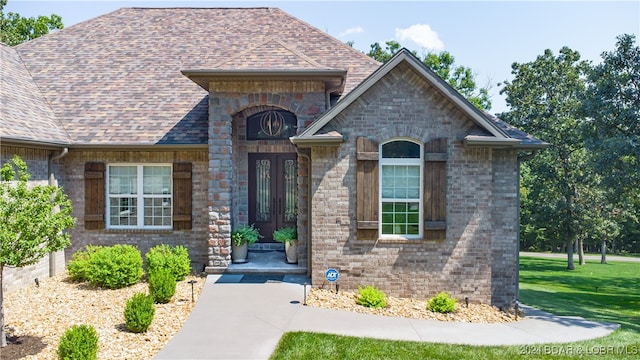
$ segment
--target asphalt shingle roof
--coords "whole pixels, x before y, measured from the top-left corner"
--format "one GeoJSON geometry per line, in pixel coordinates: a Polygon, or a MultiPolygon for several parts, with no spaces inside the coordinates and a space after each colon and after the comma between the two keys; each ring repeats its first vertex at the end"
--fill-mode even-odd
{"type": "Polygon", "coordinates": [[[33,141],[56,144],[68,144],[70,140],[62,126],[57,120],[53,112],[22,62],[17,52],[12,48],[0,43],[0,138],[25,141],[33,141]]]}
{"type": "Polygon", "coordinates": [[[262,69],[347,69],[345,93],[351,90],[379,66],[377,62],[325,33],[276,8],[123,8],[113,12],[19,45],[15,49],[74,144],[93,145],[207,144],[207,92],[179,72],[185,69],[262,69]]]}

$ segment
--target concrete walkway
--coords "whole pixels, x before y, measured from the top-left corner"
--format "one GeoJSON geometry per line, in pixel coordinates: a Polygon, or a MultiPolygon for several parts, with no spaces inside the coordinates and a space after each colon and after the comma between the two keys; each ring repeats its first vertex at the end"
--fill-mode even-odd
{"type": "Polygon", "coordinates": [[[269,281],[265,283],[241,283],[244,275],[209,275],[197,304],[181,330],[154,359],[269,359],[283,333],[291,331],[307,331],[372,338],[479,345],[509,345],[570,342],[606,336],[620,325],[594,322],[577,317],[560,317],[530,308],[525,308],[526,319],[517,322],[493,324],[444,322],[378,316],[303,306],[304,290],[300,276],[284,276],[281,281],[269,281]]]}

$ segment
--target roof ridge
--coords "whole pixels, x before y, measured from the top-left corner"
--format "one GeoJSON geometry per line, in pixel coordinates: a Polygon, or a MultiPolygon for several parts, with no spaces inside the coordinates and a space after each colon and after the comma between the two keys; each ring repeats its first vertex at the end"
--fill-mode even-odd
{"type": "Polygon", "coordinates": [[[277,38],[272,38],[283,47],[296,55],[300,57],[310,64],[316,67],[322,68],[326,68],[327,67],[323,65],[303,53],[293,46],[283,42],[283,41],[277,38]]]}
{"type": "Polygon", "coordinates": [[[264,40],[249,48],[243,51],[238,53],[234,56],[228,58],[224,61],[217,64],[214,68],[219,68],[244,56],[253,52],[260,47],[269,43],[274,42],[303,60],[304,61],[317,68],[329,68],[321,64],[289,45],[288,45],[281,40],[272,36],[267,36],[264,40]]]}
{"type": "Polygon", "coordinates": [[[270,8],[279,11],[283,13],[290,18],[309,28],[313,31],[315,31],[323,35],[335,43],[339,44],[343,47],[349,50],[358,56],[365,59],[374,64],[378,66],[382,65],[382,63],[375,60],[367,55],[363,52],[356,49],[335,37],[327,32],[322,30],[315,26],[277,7],[270,8]]]}
{"type": "Polygon", "coordinates": [[[211,9],[236,9],[240,10],[253,9],[279,9],[276,7],[272,7],[266,6],[262,7],[258,6],[250,6],[246,7],[234,6],[227,6],[229,7],[221,6],[206,7],[198,6],[178,6],[156,7],[130,6],[132,7],[122,7],[114,11],[122,9],[131,9],[148,10],[146,9],[153,10],[160,10],[169,9],[167,10],[176,9],[204,9],[202,10],[211,9]]]}

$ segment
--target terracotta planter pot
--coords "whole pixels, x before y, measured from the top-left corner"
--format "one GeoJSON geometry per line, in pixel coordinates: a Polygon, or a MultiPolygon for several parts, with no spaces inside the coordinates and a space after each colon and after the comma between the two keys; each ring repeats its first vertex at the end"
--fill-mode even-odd
{"type": "Polygon", "coordinates": [[[237,246],[233,244],[232,245],[232,250],[231,254],[232,262],[235,263],[245,263],[249,260],[247,259],[248,253],[248,245],[249,244],[245,243],[243,245],[237,246]]]}
{"type": "Polygon", "coordinates": [[[285,242],[285,250],[287,262],[293,264],[297,263],[297,240],[293,240],[295,241],[291,241],[285,242]]]}

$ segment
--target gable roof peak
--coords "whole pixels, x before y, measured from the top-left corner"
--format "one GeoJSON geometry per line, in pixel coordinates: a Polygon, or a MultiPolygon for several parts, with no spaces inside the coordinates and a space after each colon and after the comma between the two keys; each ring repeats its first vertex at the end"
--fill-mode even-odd
{"type": "Polygon", "coordinates": [[[460,110],[471,118],[477,125],[486,130],[493,136],[500,139],[510,138],[506,132],[491,121],[478,109],[467,100],[429,68],[409,50],[405,48],[401,48],[392,58],[382,65],[370,75],[343,99],[325,113],[321,118],[317,120],[302,133],[293,139],[294,143],[297,140],[315,136],[319,131],[337,115],[373,86],[401,63],[406,63],[427,81],[457,106],[460,110]]]}

